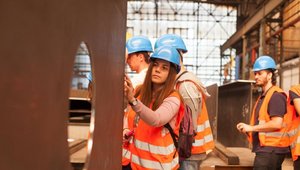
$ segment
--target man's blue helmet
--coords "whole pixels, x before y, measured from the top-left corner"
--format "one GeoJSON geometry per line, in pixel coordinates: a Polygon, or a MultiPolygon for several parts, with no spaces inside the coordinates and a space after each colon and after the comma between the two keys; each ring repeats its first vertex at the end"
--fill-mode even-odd
{"type": "Polygon", "coordinates": [[[161,46],[167,45],[172,46],[178,50],[182,50],[183,53],[186,53],[188,51],[184,42],[182,38],[179,36],[175,34],[165,34],[158,38],[156,42],[155,43],[154,47],[155,49],[161,46]]]}
{"type": "Polygon", "coordinates": [[[177,73],[181,72],[180,71],[180,56],[178,52],[174,47],[170,46],[162,46],[158,48],[154,50],[154,51],[150,58],[151,60],[156,59],[161,59],[172,63],[175,64],[177,73]]]}
{"type": "Polygon", "coordinates": [[[257,58],[253,66],[253,71],[267,70],[268,69],[276,70],[276,66],[275,62],[273,58],[269,56],[259,56],[261,57],[257,58]]]}
{"type": "Polygon", "coordinates": [[[92,73],[90,72],[86,74],[86,78],[91,82],[92,82],[92,73]]]}
{"type": "Polygon", "coordinates": [[[126,42],[126,46],[128,53],[128,54],[132,54],[132,53],[145,51],[148,52],[153,52],[153,50],[152,45],[150,41],[147,37],[143,36],[135,36],[131,38],[126,42]]]}

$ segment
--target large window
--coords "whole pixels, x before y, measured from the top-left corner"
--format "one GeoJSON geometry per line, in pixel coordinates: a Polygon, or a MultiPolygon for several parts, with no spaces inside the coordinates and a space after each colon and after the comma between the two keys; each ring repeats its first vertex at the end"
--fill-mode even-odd
{"type": "Polygon", "coordinates": [[[143,35],[148,36],[151,41],[154,45],[156,39],[160,36],[167,33],[174,33],[180,35],[184,40],[188,49],[188,53],[184,57],[184,63],[187,67],[188,70],[194,72],[200,79],[206,85],[223,82],[220,78],[220,69],[224,70],[224,66],[226,63],[220,64],[220,47],[236,30],[236,17],[237,13],[235,7],[225,6],[219,6],[198,2],[176,1],[167,0],[169,1],[158,1],[156,5],[154,1],[128,1],[127,30],[132,36],[137,35],[143,35]]]}

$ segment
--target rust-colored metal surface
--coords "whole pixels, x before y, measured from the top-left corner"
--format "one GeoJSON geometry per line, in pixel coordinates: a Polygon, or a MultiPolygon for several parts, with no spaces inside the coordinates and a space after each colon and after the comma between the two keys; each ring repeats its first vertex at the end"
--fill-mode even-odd
{"type": "Polygon", "coordinates": [[[0,170],[66,170],[71,169],[67,139],[67,130],[70,84],[75,56],[80,42],[84,41],[88,46],[91,58],[93,71],[95,75],[95,123],[93,147],[87,169],[121,169],[122,115],[123,94],[124,48],[125,41],[127,0],[90,0],[86,1],[56,0],[25,0],[2,0],[0,4],[0,59],[0,104],[1,108],[0,143],[1,147],[0,156],[0,170]]]}
{"type": "Polygon", "coordinates": [[[239,132],[236,128],[236,124],[240,122],[249,123],[250,121],[251,114],[253,102],[253,89],[251,81],[246,81],[242,82],[236,82],[223,85],[219,87],[219,101],[218,105],[217,126],[217,140],[222,144],[227,147],[249,147],[249,143],[248,143],[246,135],[239,132]]]}
{"type": "Polygon", "coordinates": [[[217,139],[217,127],[218,103],[218,88],[219,88],[217,84],[213,84],[207,87],[208,94],[209,93],[211,96],[206,100],[206,104],[209,116],[209,119],[213,134],[214,139],[217,139]]]}

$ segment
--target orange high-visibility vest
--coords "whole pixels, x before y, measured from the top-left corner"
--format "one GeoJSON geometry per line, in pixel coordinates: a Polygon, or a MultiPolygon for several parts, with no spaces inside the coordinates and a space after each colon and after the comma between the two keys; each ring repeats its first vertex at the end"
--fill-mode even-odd
{"type": "MultiPolygon", "coordinates": [[[[288,112],[284,115],[283,120],[283,127],[279,130],[274,131],[270,132],[258,132],[259,141],[261,146],[265,146],[284,147],[288,147],[290,143],[289,140],[289,135],[288,135],[290,128],[292,118],[292,114],[288,112]]],[[[269,121],[271,120],[269,115],[268,112],[268,105],[271,98],[274,92],[279,92],[285,94],[282,89],[276,86],[272,86],[268,91],[267,94],[266,94],[260,109],[259,112],[258,120],[259,124],[264,124],[269,121]]],[[[253,109],[252,114],[250,125],[255,125],[255,112],[259,98],[258,99],[253,109]]],[[[250,133],[249,138],[250,142],[252,142],[252,133],[250,133]]]]}
{"type": "Polygon", "coordinates": [[[191,82],[195,85],[202,96],[202,101],[201,110],[197,119],[197,127],[194,127],[195,131],[196,131],[195,140],[195,141],[192,146],[192,154],[197,154],[204,153],[209,150],[213,149],[215,145],[214,143],[213,136],[209,120],[208,113],[206,105],[206,100],[204,92],[201,89],[198,84],[197,85],[194,81],[187,79],[186,80],[180,81],[176,84],[176,89],[179,89],[180,84],[184,82],[191,82]]]}
{"type": "MultiPolygon", "coordinates": [[[[122,165],[124,166],[129,164],[131,159],[131,155],[130,146],[132,143],[132,141],[133,143],[132,138],[127,145],[124,145],[123,143],[122,150],[122,165]]],[[[130,130],[134,130],[134,119],[136,114],[131,108],[131,106],[128,111],[125,113],[124,114],[125,117],[127,117],[128,127],[126,127],[130,130]]]]}
{"type": "MultiPolygon", "coordinates": [[[[133,141],[132,137],[131,140],[125,145],[124,143],[122,146],[122,166],[125,166],[129,164],[131,159],[131,156],[130,145],[132,145],[133,141]]],[[[136,120],[134,120],[136,116],[136,114],[131,107],[126,108],[128,109],[127,112],[124,113],[124,117],[128,118],[127,119],[127,124],[129,126],[125,128],[128,128],[130,130],[134,130],[135,126],[134,121],[136,120]]],[[[138,99],[140,99],[139,96],[138,99]]]]}
{"type": "MultiPolygon", "coordinates": [[[[290,133],[290,140],[291,144],[290,146],[291,150],[292,158],[294,161],[298,159],[298,157],[300,154],[300,116],[297,117],[296,115],[296,111],[294,107],[295,106],[289,105],[288,110],[293,113],[294,116],[293,117],[292,125],[290,133]]],[[[300,96],[300,85],[295,86],[291,87],[290,91],[291,91],[295,93],[300,96]]],[[[289,100],[288,105],[290,102],[289,100]]]]}
{"type": "MultiPolygon", "coordinates": [[[[138,124],[135,129],[135,133],[133,143],[130,147],[131,153],[132,154],[131,159],[131,165],[132,169],[146,170],[155,169],[163,169],[174,170],[179,168],[179,157],[170,133],[164,126],[156,127],[150,126],[141,119],[140,118],[138,124]]],[[[183,116],[184,111],[184,107],[182,103],[181,104],[176,119],[174,131],[177,135],[179,132],[180,122],[183,116]]],[[[174,96],[180,99],[178,92],[174,92],[169,96],[174,96]]]]}
{"type": "MultiPolygon", "coordinates": [[[[196,154],[203,153],[214,148],[215,144],[214,143],[212,132],[209,121],[208,114],[206,106],[205,98],[203,97],[202,98],[202,108],[201,112],[198,117],[197,122],[197,128],[195,128],[196,132],[195,141],[193,144],[192,150],[192,154],[196,154]]],[[[201,95],[204,96],[203,94],[201,95]]]]}

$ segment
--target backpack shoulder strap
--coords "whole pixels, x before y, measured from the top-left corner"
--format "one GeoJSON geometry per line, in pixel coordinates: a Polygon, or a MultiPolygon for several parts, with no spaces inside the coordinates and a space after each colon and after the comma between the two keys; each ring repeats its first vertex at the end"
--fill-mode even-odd
{"type": "Polygon", "coordinates": [[[178,135],[175,134],[172,128],[169,123],[165,124],[164,127],[168,129],[170,133],[174,143],[175,147],[178,148],[178,135]]]}
{"type": "Polygon", "coordinates": [[[175,82],[177,82],[181,76],[188,72],[186,69],[185,71],[184,71],[176,78],[175,82]]]}
{"type": "Polygon", "coordinates": [[[178,81],[176,84],[176,89],[179,90],[180,85],[184,82],[190,82],[194,84],[199,92],[201,93],[204,98],[206,97],[205,93],[197,83],[192,80],[188,79],[182,81],[178,81]]]}
{"type": "Polygon", "coordinates": [[[176,151],[173,156],[174,159],[176,155],[176,153],[178,150],[178,140],[179,136],[175,134],[172,128],[169,123],[165,124],[164,127],[168,129],[170,133],[174,144],[176,149],[176,151]]]}

